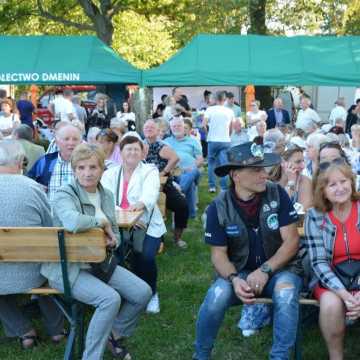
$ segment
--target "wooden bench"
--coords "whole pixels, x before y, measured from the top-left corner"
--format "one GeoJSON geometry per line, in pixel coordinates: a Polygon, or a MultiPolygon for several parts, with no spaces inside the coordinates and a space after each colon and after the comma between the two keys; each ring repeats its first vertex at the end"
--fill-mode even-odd
{"type": "Polygon", "coordinates": [[[70,333],[68,337],[64,356],[64,360],[73,359],[75,355],[75,343],[78,339],[78,356],[81,358],[84,346],[84,329],[83,306],[72,297],[67,268],[67,263],[71,262],[90,263],[98,263],[104,261],[106,254],[106,245],[104,232],[100,229],[93,229],[89,231],[75,234],[67,232],[60,228],[32,227],[30,228],[0,227],[0,262],[60,262],[61,266],[64,285],[64,293],[47,286],[30,290],[26,294],[34,294],[42,296],[51,296],[70,323],[70,333]]]}

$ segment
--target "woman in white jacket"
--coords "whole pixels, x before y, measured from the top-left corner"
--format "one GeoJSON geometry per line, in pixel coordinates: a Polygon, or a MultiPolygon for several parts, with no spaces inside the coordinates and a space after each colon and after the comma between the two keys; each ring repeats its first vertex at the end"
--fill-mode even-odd
{"type": "Polygon", "coordinates": [[[134,252],[133,269],[134,273],[149,284],[153,292],[153,296],[147,307],[147,311],[151,313],[158,313],[160,310],[156,284],[157,284],[157,274],[156,255],[160,245],[161,236],[167,231],[160,211],[157,205],[160,188],[160,181],[158,169],[153,164],[146,164],[142,162],[143,154],[143,143],[137,136],[125,136],[121,142],[120,147],[123,163],[121,166],[111,168],[105,172],[102,178],[102,185],[113,192],[118,207],[132,211],[139,210],[145,210],[139,221],[143,224],[148,225],[143,245],[142,252],[134,252]]]}

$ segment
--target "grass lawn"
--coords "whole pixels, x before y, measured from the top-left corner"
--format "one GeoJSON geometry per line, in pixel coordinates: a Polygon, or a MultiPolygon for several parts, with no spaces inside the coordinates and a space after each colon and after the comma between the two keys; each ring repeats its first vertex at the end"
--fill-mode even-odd
{"type": "MultiPolygon", "coordinates": [[[[157,315],[144,315],[135,334],[129,343],[129,349],[134,360],[190,360],[192,356],[196,317],[200,305],[212,280],[214,274],[210,262],[208,247],[203,244],[203,233],[201,221],[197,219],[191,221],[184,237],[189,245],[188,250],[181,250],[174,247],[171,240],[171,233],[166,237],[166,251],[158,257],[159,277],[159,282],[158,286],[161,306],[161,313],[157,315]]],[[[258,335],[248,338],[243,338],[236,326],[240,311],[240,307],[234,307],[227,314],[217,340],[213,355],[213,360],[232,360],[245,359],[249,360],[266,359],[271,345],[272,335],[271,327],[264,328],[258,335]]],[[[0,344],[0,360],[29,359],[37,360],[62,359],[64,347],[53,345],[42,335],[43,340],[39,346],[29,351],[21,351],[19,343],[14,341],[0,344]]],[[[304,360],[318,360],[327,359],[327,352],[316,322],[315,323],[304,328],[303,355],[304,360]]],[[[360,359],[359,327],[349,329],[346,340],[346,359],[360,359]]],[[[204,176],[200,188],[200,203],[198,215],[202,214],[203,210],[213,197],[207,191],[207,186],[204,176]]],[[[42,326],[36,321],[36,329],[43,335],[42,326]]],[[[106,352],[105,359],[111,359],[110,353],[106,352]]]]}

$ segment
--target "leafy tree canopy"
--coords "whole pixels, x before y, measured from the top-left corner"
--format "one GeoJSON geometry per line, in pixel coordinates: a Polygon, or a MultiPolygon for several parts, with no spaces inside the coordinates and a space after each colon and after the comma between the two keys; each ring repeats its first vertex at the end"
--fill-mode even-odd
{"type": "Polygon", "coordinates": [[[62,35],[89,34],[97,34],[99,38],[109,44],[131,63],[141,68],[148,68],[161,63],[167,59],[178,49],[183,46],[197,33],[244,33],[283,34],[289,31],[296,33],[349,34],[360,34],[360,0],[266,0],[106,0],[1,0],[0,5],[0,31],[4,34],[58,34],[62,35]]]}

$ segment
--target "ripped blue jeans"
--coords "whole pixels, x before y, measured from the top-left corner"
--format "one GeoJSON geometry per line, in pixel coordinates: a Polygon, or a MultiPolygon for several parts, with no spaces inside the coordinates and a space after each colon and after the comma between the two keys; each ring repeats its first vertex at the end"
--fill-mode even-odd
{"type": "MultiPolygon", "coordinates": [[[[282,360],[289,359],[291,348],[295,345],[299,312],[298,303],[299,296],[302,285],[302,281],[300,277],[288,271],[282,271],[273,275],[265,287],[261,296],[271,297],[273,301],[273,342],[270,354],[270,359],[275,360],[282,360]]],[[[232,285],[226,280],[222,278],[217,278],[208,291],[199,311],[196,326],[196,332],[195,351],[194,358],[197,360],[209,360],[214,343],[219,329],[221,325],[226,311],[230,306],[239,305],[241,302],[234,293],[232,285]]],[[[245,279],[249,272],[244,271],[239,276],[245,279]]]]}

